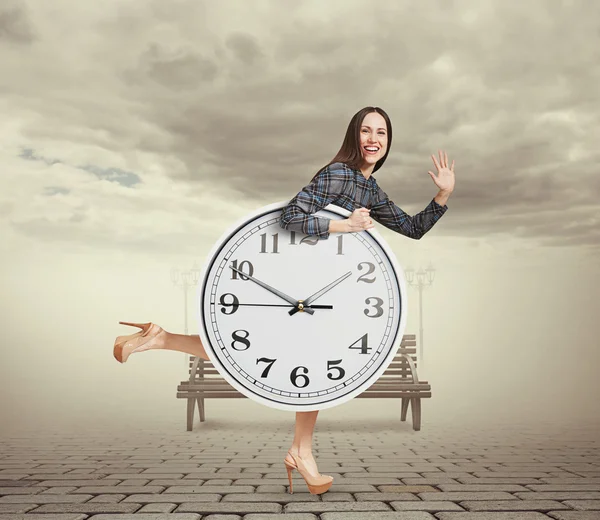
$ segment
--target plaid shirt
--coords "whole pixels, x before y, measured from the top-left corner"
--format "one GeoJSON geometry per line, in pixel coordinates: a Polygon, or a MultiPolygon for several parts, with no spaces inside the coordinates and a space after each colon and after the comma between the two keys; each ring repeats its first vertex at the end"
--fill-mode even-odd
{"type": "Polygon", "coordinates": [[[317,236],[321,239],[327,239],[330,234],[328,230],[331,219],[312,215],[329,204],[333,204],[351,212],[360,207],[370,208],[370,217],[390,229],[413,239],[419,239],[432,228],[435,223],[448,209],[447,205],[441,206],[433,198],[425,209],[413,216],[407,214],[395,204],[379,186],[372,174],[367,180],[360,170],[353,169],[343,163],[335,163],[326,167],[283,208],[279,223],[282,228],[317,236]]]}

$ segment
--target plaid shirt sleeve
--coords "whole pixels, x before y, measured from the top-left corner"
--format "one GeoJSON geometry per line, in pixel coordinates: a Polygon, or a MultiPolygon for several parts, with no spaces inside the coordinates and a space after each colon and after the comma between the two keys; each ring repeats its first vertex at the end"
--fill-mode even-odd
{"type": "Polygon", "coordinates": [[[352,171],[336,163],[326,167],[306,186],[283,208],[279,223],[282,228],[303,233],[309,235],[315,235],[320,239],[327,239],[330,234],[328,230],[331,219],[312,215],[331,203],[344,193],[348,186],[352,181],[352,171]]]}
{"type": "Polygon", "coordinates": [[[381,188],[377,185],[377,191],[374,197],[374,203],[371,208],[370,216],[378,222],[390,229],[406,236],[410,238],[418,240],[430,230],[437,221],[448,209],[447,205],[441,206],[433,198],[425,209],[413,216],[407,214],[393,202],[381,188]]]}

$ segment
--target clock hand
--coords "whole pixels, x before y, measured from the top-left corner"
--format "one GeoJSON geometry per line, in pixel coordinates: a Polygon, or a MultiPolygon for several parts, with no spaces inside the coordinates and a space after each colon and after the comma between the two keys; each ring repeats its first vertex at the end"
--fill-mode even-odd
{"type": "MultiPolygon", "coordinates": [[[[302,301],[305,306],[310,306],[311,302],[312,302],[333,288],[340,283],[345,279],[351,276],[352,272],[350,271],[345,274],[319,291],[310,296],[306,300],[302,301]]],[[[297,308],[289,311],[289,314],[292,315],[299,311],[297,308]]]]}
{"type": "MultiPolygon", "coordinates": [[[[237,272],[253,281],[264,288],[288,302],[295,306],[298,306],[299,301],[274,288],[267,284],[247,274],[232,266],[230,266],[231,269],[237,272]]],[[[314,314],[314,311],[311,309],[307,309],[304,311],[310,314],[314,314]]]]}
{"type": "MultiPolygon", "coordinates": [[[[296,305],[286,304],[263,304],[249,303],[227,304],[219,303],[218,305],[226,307],[239,306],[258,306],[281,307],[296,307],[296,305]]],[[[333,309],[333,305],[311,305],[310,308],[327,309],[333,309]]]]}

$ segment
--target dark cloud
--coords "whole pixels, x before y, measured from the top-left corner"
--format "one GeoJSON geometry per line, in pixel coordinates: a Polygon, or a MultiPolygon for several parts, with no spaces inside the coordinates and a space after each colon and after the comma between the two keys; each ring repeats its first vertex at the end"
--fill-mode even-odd
{"type": "Polygon", "coordinates": [[[30,44],[36,39],[33,30],[32,25],[25,6],[19,3],[7,2],[9,5],[0,6],[0,41],[18,44],[30,44]]]}
{"type": "MultiPolygon", "coordinates": [[[[146,153],[184,166],[165,173],[198,189],[208,187],[230,204],[232,192],[237,200],[256,205],[291,198],[337,153],[352,114],[367,105],[381,106],[391,115],[395,139],[386,166],[375,174],[380,185],[400,207],[418,211],[438,192],[426,171],[435,171],[430,155],[443,148],[456,163],[457,188],[448,203],[454,217],[445,223],[458,235],[521,234],[545,241],[569,233],[581,243],[598,242],[592,226],[584,222],[598,212],[597,194],[600,188],[594,159],[598,141],[600,50],[600,4],[536,0],[525,4],[504,3],[434,2],[428,8],[391,2],[376,9],[363,2],[348,2],[344,11],[319,4],[284,9],[280,4],[261,4],[256,13],[235,3],[153,2],[146,7],[125,3],[88,24],[102,35],[101,43],[82,47],[79,63],[87,63],[92,56],[104,60],[87,83],[73,73],[69,60],[57,61],[53,90],[34,82],[28,72],[43,65],[44,54],[6,70],[15,83],[4,89],[17,107],[38,113],[35,123],[24,123],[23,134],[33,139],[68,137],[73,144],[90,142],[122,154],[146,153]],[[581,226],[566,225],[578,210],[581,226]]],[[[128,173],[114,168],[116,182],[132,186],[141,180],[145,172],[128,173]]],[[[44,44],[66,53],[69,39],[44,44]]]]}

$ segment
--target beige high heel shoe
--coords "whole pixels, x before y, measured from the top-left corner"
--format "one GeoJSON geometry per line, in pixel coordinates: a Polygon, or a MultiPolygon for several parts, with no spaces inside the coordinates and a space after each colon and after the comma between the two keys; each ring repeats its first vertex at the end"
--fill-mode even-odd
{"type": "Polygon", "coordinates": [[[288,476],[289,484],[289,493],[293,495],[292,480],[292,474],[293,468],[297,470],[305,481],[311,494],[322,494],[329,490],[333,482],[333,477],[322,475],[315,476],[309,472],[302,458],[298,455],[296,456],[288,451],[288,455],[293,459],[293,463],[288,460],[286,456],[284,460],[288,476]]]}
{"type": "Polygon", "coordinates": [[[158,336],[165,331],[159,326],[152,323],[141,323],[119,322],[120,324],[132,326],[142,329],[141,331],[130,335],[118,336],[115,341],[113,352],[115,359],[121,363],[125,362],[132,352],[146,350],[150,349],[155,342],[158,336]]]}

